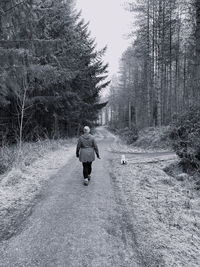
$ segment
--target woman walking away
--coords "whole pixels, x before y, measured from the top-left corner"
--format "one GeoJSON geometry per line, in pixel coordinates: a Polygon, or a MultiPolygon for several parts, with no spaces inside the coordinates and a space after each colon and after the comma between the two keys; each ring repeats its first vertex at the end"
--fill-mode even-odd
{"type": "Polygon", "coordinates": [[[91,178],[92,164],[92,163],[95,159],[95,152],[98,159],[99,158],[100,159],[98,147],[94,138],[90,133],[90,128],[87,126],[85,126],[83,130],[84,130],[84,134],[80,136],[78,142],[76,150],[76,156],[79,157],[80,162],[82,162],[83,168],[84,184],[87,185],[88,185],[88,180],[89,182],[91,178]]]}

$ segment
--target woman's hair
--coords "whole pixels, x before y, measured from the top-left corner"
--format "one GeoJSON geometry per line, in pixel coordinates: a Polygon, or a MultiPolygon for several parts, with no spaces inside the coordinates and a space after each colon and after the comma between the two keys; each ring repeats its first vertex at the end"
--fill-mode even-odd
{"type": "Polygon", "coordinates": [[[84,133],[90,133],[90,128],[87,126],[86,125],[83,129],[84,133]]]}

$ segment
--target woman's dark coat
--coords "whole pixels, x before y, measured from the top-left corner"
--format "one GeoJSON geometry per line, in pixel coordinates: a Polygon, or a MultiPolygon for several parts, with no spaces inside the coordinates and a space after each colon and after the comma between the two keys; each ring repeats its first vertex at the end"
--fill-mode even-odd
{"type": "Polygon", "coordinates": [[[84,134],[79,137],[79,138],[76,150],[76,154],[80,161],[83,162],[91,162],[95,160],[95,152],[98,158],[99,156],[99,154],[98,147],[94,138],[91,134],[87,133],[84,134]]]}

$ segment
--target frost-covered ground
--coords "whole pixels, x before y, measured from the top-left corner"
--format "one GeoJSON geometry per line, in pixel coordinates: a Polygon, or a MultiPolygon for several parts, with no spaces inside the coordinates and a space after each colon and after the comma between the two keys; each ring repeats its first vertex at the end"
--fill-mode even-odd
{"type": "MultiPolygon", "coordinates": [[[[152,267],[158,266],[195,267],[200,266],[200,214],[199,210],[200,202],[199,192],[194,190],[194,185],[189,176],[183,174],[176,177],[168,176],[163,170],[166,166],[178,160],[173,153],[152,153],[144,152],[144,150],[131,150],[122,145],[118,145],[118,152],[124,152],[128,161],[128,165],[120,165],[119,160],[112,160],[112,170],[119,194],[123,201],[132,222],[133,227],[139,250],[147,266],[152,267]],[[131,154],[129,152],[141,152],[143,153],[131,154]]],[[[113,152],[117,153],[117,145],[115,148],[113,152]]]]}
{"type": "Polygon", "coordinates": [[[14,163],[12,169],[3,175],[0,176],[0,239],[12,236],[18,228],[18,227],[31,211],[34,202],[39,194],[44,182],[57,172],[61,168],[65,165],[70,158],[75,154],[75,149],[74,140],[65,140],[61,142],[55,140],[54,143],[46,144],[26,144],[19,161],[14,163]]]}
{"type": "Polygon", "coordinates": [[[170,147],[166,148],[158,148],[148,147],[146,148],[132,145],[128,145],[124,143],[117,137],[116,138],[116,142],[111,144],[111,145],[109,149],[110,152],[117,153],[125,154],[140,153],[159,152],[171,152],[171,148],[170,147]]]}
{"type": "MultiPolygon", "coordinates": [[[[112,164],[108,163],[114,187],[114,192],[120,208],[117,212],[122,218],[122,223],[116,220],[111,227],[117,227],[112,232],[119,238],[116,229],[120,228],[123,234],[127,235],[131,233],[130,237],[123,237],[125,248],[128,248],[127,240],[134,239],[138,253],[140,254],[145,266],[152,267],[160,266],[171,267],[199,267],[200,257],[200,211],[199,213],[200,199],[199,192],[194,189],[194,184],[191,177],[185,174],[174,173],[174,177],[168,175],[164,170],[170,164],[179,161],[174,153],[169,151],[160,151],[137,148],[127,146],[122,143],[119,138],[100,128],[95,135],[98,142],[103,144],[105,138],[104,150],[107,149],[111,152],[108,156],[112,164]],[[120,165],[121,153],[125,154],[128,164],[126,165],[120,165]],[[126,225],[126,231],[122,228],[126,225]]],[[[19,166],[15,164],[10,172],[0,176],[0,238],[7,238],[11,236],[30,212],[33,205],[36,200],[45,181],[57,172],[75,153],[75,144],[70,140],[59,145],[45,150],[41,153],[37,152],[37,146],[33,147],[35,152],[27,153],[24,159],[19,166]]],[[[97,174],[103,173],[101,168],[105,168],[105,160],[97,174]]],[[[105,197],[105,191],[101,191],[103,200],[105,197]]],[[[77,194],[76,190],[73,194],[77,194]]]]}
{"type": "Polygon", "coordinates": [[[139,131],[139,135],[137,141],[130,145],[127,145],[122,133],[121,139],[117,136],[115,136],[116,142],[112,144],[110,149],[112,152],[121,153],[135,153],[146,152],[144,153],[151,152],[161,152],[172,151],[171,144],[171,142],[169,138],[170,127],[166,126],[164,128],[164,126],[159,128],[157,127],[151,127],[143,129],[139,131]]]}
{"type": "Polygon", "coordinates": [[[171,145],[171,141],[169,137],[170,129],[170,127],[168,126],[164,126],[160,127],[150,127],[143,129],[139,131],[139,136],[137,140],[134,144],[134,146],[139,147],[147,148],[153,150],[169,150],[171,145]]]}
{"type": "Polygon", "coordinates": [[[139,251],[146,265],[150,267],[160,266],[171,267],[200,267],[200,214],[199,210],[200,204],[200,195],[199,191],[195,190],[195,184],[193,178],[183,173],[180,174],[180,170],[174,172],[173,177],[168,175],[164,170],[168,170],[170,174],[172,165],[177,166],[178,159],[169,146],[165,133],[169,129],[145,129],[137,142],[137,146],[131,145],[127,145],[121,141],[119,137],[115,137],[116,142],[111,145],[109,150],[115,155],[111,165],[115,183],[119,192],[120,197],[124,203],[124,207],[132,223],[132,227],[139,251]],[[127,165],[120,165],[120,158],[123,153],[128,163],[127,165]]]}

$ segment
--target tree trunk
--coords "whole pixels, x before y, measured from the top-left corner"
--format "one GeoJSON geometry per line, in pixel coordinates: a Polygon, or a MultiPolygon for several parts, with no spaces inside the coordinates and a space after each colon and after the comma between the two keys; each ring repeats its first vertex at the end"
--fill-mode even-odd
{"type": "Polygon", "coordinates": [[[27,87],[26,76],[23,81],[23,92],[24,90],[22,100],[20,114],[21,112],[20,120],[19,135],[19,154],[21,154],[22,148],[23,133],[23,129],[24,115],[25,109],[26,99],[27,91],[27,87]]]}
{"type": "Polygon", "coordinates": [[[184,55],[184,59],[183,74],[183,109],[187,108],[185,107],[188,106],[188,95],[186,86],[187,78],[187,62],[186,51],[186,47],[185,50],[184,55]]]}
{"type": "Polygon", "coordinates": [[[147,110],[148,126],[150,126],[151,118],[151,111],[150,94],[150,0],[148,0],[147,3],[147,44],[146,67],[147,73],[146,77],[147,81],[147,110]]]}
{"type": "Polygon", "coordinates": [[[132,125],[132,118],[131,114],[132,110],[131,105],[131,101],[129,100],[128,106],[128,110],[129,124],[129,129],[131,129],[132,125]]]}
{"type": "Polygon", "coordinates": [[[195,99],[197,96],[197,100],[199,100],[200,98],[200,1],[198,0],[196,0],[195,4],[196,8],[196,62],[195,79],[195,99]]]}
{"type": "Polygon", "coordinates": [[[161,115],[162,111],[162,102],[161,104],[162,98],[162,60],[162,53],[161,38],[162,38],[161,34],[162,16],[162,0],[159,0],[159,6],[158,23],[158,27],[157,50],[157,126],[160,127],[162,123],[162,119],[161,115]]]}

